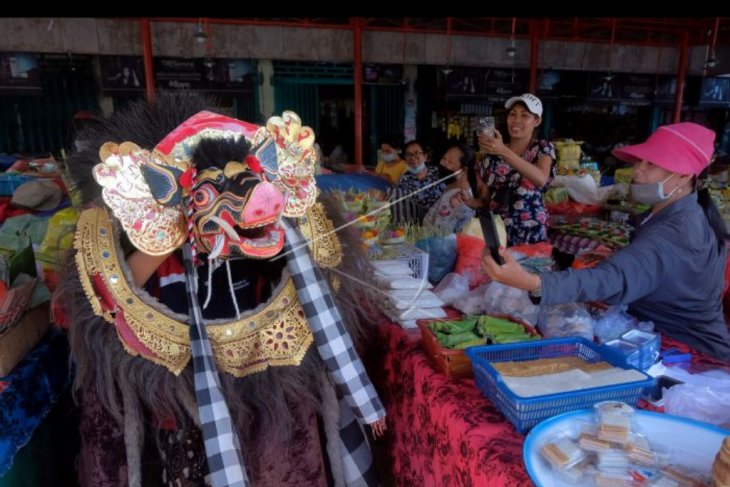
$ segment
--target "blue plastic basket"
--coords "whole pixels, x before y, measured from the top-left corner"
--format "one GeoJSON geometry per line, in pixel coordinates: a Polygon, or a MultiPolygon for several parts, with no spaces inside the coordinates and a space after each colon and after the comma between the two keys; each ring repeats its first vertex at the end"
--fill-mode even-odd
{"type": "Polygon", "coordinates": [[[576,356],[588,362],[606,361],[612,365],[620,367],[613,359],[602,354],[598,347],[584,338],[573,337],[500,345],[479,346],[464,350],[472,363],[476,385],[482,392],[507,418],[519,432],[524,433],[544,419],[562,413],[591,407],[596,403],[607,400],[623,401],[631,405],[636,404],[645,388],[653,387],[654,379],[640,371],[647,379],[633,382],[532,397],[523,397],[515,394],[505,385],[500,374],[492,367],[491,362],[520,361],[560,357],[576,356]]]}

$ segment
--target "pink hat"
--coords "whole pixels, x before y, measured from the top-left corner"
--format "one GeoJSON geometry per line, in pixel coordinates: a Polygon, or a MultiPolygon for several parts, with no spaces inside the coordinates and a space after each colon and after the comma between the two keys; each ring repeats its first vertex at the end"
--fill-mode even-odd
{"type": "Polygon", "coordinates": [[[714,150],[715,132],[695,123],[685,122],[659,127],[645,142],[612,150],[612,155],[625,162],[634,163],[646,160],[669,171],[682,175],[699,175],[710,163],[714,150]]]}

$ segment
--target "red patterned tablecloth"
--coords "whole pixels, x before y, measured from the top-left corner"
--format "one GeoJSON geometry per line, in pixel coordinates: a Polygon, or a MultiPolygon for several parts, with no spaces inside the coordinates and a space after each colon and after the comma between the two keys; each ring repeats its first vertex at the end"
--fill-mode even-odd
{"type": "Polygon", "coordinates": [[[522,446],[524,439],[476,388],[472,379],[453,380],[434,369],[420,344],[420,332],[410,335],[397,325],[383,322],[379,328],[379,339],[368,364],[370,374],[385,403],[388,415],[388,434],[378,444],[386,458],[385,472],[381,472],[385,485],[434,487],[465,486],[520,486],[531,485],[522,461],[522,446]]]}
{"type": "MultiPolygon", "coordinates": [[[[376,448],[382,453],[381,478],[385,485],[430,487],[469,486],[479,487],[500,486],[532,486],[523,464],[522,447],[524,439],[482,394],[476,387],[472,379],[451,379],[434,369],[420,343],[420,332],[416,330],[406,332],[397,325],[384,321],[379,326],[379,335],[367,358],[368,371],[384,401],[388,415],[388,431],[385,438],[376,442],[376,448]]],[[[692,364],[699,367],[728,365],[693,352],[692,364]]],[[[690,351],[684,344],[664,338],[662,348],[676,347],[683,351],[690,351]]],[[[640,407],[657,409],[642,401],[640,407]]]]}

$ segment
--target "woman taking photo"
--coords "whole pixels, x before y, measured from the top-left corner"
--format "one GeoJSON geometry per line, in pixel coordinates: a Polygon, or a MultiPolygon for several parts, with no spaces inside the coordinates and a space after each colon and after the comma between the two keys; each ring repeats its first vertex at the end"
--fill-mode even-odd
{"type": "Polygon", "coordinates": [[[546,225],[548,215],[543,202],[543,195],[555,173],[555,148],[548,140],[536,140],[536,130],[542,121],[542,104],[536,96],[528,93],[509,99],[505,105],[508,110],[507,118],[508,142],[504,140],[502,135],[496,128],[493,135],[482,133],[478,135],[479,148],[483,154],[477,162],[477,174],[480,180],[478,184],[480,195],[474,200],[466,200],[468,205],[476,208],[487,206],[502,217],[506,227],[508,244],[512,246],[527,243],[534,243],[547,240],[546,225]]]}

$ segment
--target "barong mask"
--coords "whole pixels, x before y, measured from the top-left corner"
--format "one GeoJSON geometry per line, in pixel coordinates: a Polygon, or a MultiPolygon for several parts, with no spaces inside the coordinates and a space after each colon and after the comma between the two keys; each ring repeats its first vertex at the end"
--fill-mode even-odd
{"type": "Polygon", "coordinates": [[[209,254],[209,258],[247,257],[252,258],[269,258],[279,253],[284,246],[284,232],[277,222],[282,217],[302,217],[317,199],[314,175],[315,153],[313,149],[314,135],[310,127],[302,126],[300,118],[289,110],[280,117],[271,117],[264,128],[217,114],[203,111],[190,118],[168,135],[150,152],[132,143],[108,143],[100,148],[101,163],[94,168],[94,178],[103,187],[102,197],[118,219],[135,247],[149,255],[164,255],[178,247],[188,238],[193,240],[198,250],[209,254]],[[198,171],[192,158],[195,149],[203,139],[229,139],[238,140],[243,136],[251,152],[241,161],[229,161],[222,167],[209,167],[198,171]]]}

